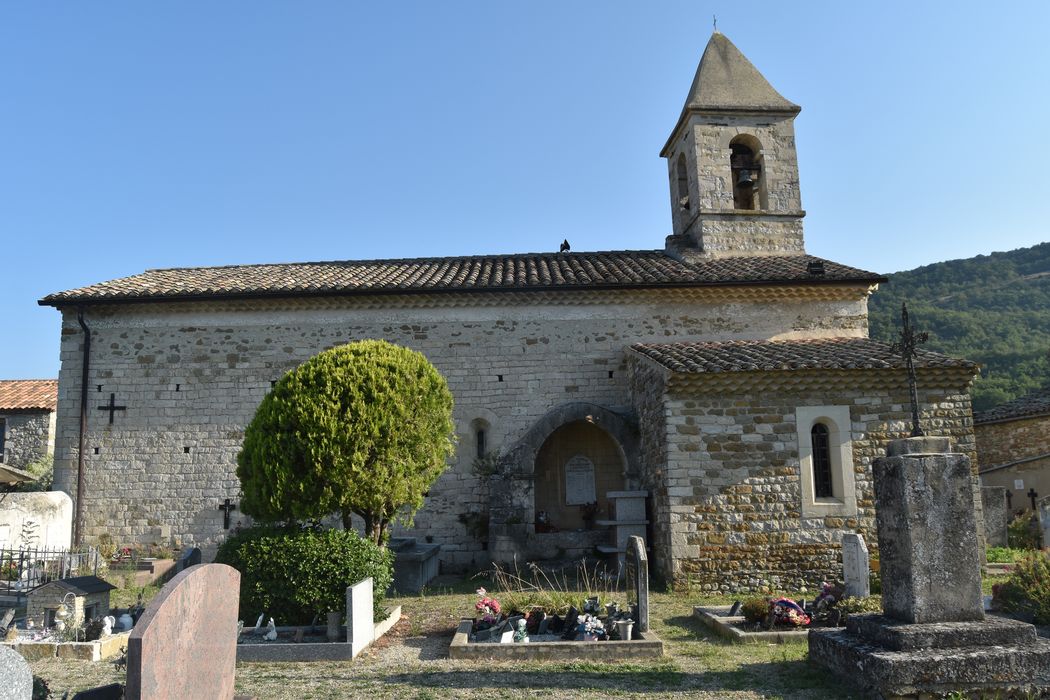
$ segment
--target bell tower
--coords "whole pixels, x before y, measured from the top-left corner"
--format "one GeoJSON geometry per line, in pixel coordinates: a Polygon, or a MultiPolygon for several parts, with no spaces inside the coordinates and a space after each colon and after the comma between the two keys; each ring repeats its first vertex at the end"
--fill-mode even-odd
{"type": "Polygon", "coordinates": [[[801,204],[793,122],[801,108],[782,97],[740,51],[721,32],[714,31],[703,54],[681,114],[660,155],[667,159],[673,220],[673,235],[667,238],[667,251],[675,257],[708,259],[737,256],[802,255],[804,250],[801,204]]]}

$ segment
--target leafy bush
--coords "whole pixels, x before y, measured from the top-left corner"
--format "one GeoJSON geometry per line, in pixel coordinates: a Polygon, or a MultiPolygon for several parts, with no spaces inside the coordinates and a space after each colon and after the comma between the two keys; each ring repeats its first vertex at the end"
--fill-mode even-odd
{"type": "Polygon", "coordinates": [[[881,596],[875,595],[864,597],[848,596],[839,600],[833,605],[833,609],[839,611],[841,615],[840,624],[844,624],[847,617],[852,614],[871,613],[882,613],[882,605],[881,596]]]}
{"type": "Polygon", "coordinates": [[[229,565],[241,572],[240,615],[247,622],[254,621],[262,611],[284,624],[306,624],[330,611],[345,610],[345,588],[368,577],[373,577],[374,611],[377,620],[384,616],[384,597],[393,579],[393,553],[350,531],[321,529],[317,527],[297,528],[262,526],[242,530],[220,546],[215,561],[229,565]]]}
{"type": "Polygon", "coordinates": [[[1030,549],[1016,549],[1008,547],[989,547],[986,552],[987,560],[990,563],[1013,563],[1019,561],[1032,553],[1030,549]]]}
{"type": "Polygon", "coordinates": [[[1008,524],[1008,546],[1013,549],[1037,550],[1040,546],[1040,540],[1038,520],[1032,510],[1028,509],[1015,516],[1008,524]]]}
{"type": "Polygon", "coordinates": [[[745,600],[742,605],[740,612],[748,623],[757,623],[765,620],[770,611],[770,602],[768,598],[755,597],[745,600]]]}
{"type": "Polygon", "coordinates": [[[1035,624],[1050,624],[1050,552],[1037,552],[1017,562],[1008,581],[1000,588],[1000,597],[1004,609],[1010,612],[1033,616],[1035,624]]]}
{"type": "Polygon", "coordinates": [[[317,520],[338,512],[346,530],[351,529],[351,513],[364,519],[365,534],[378,544],[384,541],[389,523],[398,518],[407,522],[422,505],[427,490],[446,468],[446,459],[454,453],[453,399],[445,380],[422,354],[384,341],[364,340],[324,351],[282,377],[262,401],[246,430],[237,470],[243,491],[242,512],[268,522],[317,520]]]}

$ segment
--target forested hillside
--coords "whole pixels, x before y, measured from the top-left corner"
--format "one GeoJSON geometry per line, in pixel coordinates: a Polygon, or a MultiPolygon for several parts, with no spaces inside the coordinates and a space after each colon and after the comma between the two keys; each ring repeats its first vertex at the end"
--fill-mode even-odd
{"type": "Polygon", "coordinates": [[[893,343],[899,330],[901,301],[906,301],[915,327],[931,333],[927,348],[980,363],[983,372],[973,388],[974,410],[984,410],[1050,382],[1050,242],[1029,248],[943,262],[889,275],[889,280],[872,297],[869,304],[870,336],[893,343]]]}

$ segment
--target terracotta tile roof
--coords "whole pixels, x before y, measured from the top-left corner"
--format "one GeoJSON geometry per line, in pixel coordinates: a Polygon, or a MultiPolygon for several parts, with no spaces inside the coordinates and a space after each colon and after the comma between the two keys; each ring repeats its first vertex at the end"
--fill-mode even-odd
{"type": "Polygon", "coordinates": [[[1044,415],[1050,415],[1050,386],[1048,386],[1011,401],[999,405],[991,409],[974,414],[974,420],[976,424],[995,422],[1044,415]]]}
{"type": "Polygon", "coordinates": [[[658,251],[617,251],[586,253],[549,253],[415,259],[246,265],[220,267],[160,269],[46,296],[39,303],[43,305],[232,297],[290,296],[462,292],[780,284],[803,283],[825,284],[846,283],[877,283],[885,280],[879,275],[810,256],[771,256],[731,258],[688,264],[658,251]],[[810,275],[806,265],[817,260],[824,264],[824,275],[810,275]]]}
{"type": "Polygon", "coordinates": [[[58,380],[0,380],[0,410],[15,410],[38,409],[53,411],[57,406],[58,380]]]}
{"type": "MultiPolygon", "coordinates": [[[[831,339],[764,341],[688,342],[661,344],[634,344],[631,349],[676,373],[689,374],[767,371],[881,369],[903,369],[905,365],[902,359],[893,353],[889,344],[864,338],[835,338],[831,339]]],[[[928,351],[919,351],[916,364],[917,368],[961,368],[976,373],[977,364],[928,351]]]]}

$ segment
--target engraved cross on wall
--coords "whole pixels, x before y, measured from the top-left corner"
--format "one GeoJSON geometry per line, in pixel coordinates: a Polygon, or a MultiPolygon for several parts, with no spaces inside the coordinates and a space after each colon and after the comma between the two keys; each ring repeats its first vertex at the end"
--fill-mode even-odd
{"type": "Polygon", "coordinates": [[[97,406],[98,410],[109,411],[109,424],[114,424],[114,415],[116,411],[124,411],[128,408],[125,406],[117,406],[115,403],[115,394],[111,392],[108,405],[97,406]]]}

